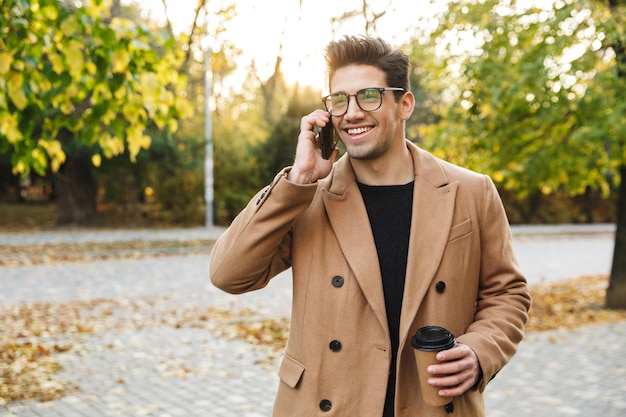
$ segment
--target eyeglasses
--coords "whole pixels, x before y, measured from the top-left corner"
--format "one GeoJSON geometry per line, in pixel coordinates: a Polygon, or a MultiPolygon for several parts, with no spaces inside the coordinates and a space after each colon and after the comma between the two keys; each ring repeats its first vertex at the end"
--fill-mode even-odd
{"type": "Polygon", "coordinates": [[[343,92],[331,94],[322,98],[322,100],[328,112],[333,116],[337,117],[342,116],[347,113],[350,97],[354,96],[360,109],[366,112],[371,112],[380,108],[382,104],[382,99],[384,91],[406,91],[402,88],[395,87],[385,88],[365,88],[358,91],[354,94],[348,94],[343,92]]]}

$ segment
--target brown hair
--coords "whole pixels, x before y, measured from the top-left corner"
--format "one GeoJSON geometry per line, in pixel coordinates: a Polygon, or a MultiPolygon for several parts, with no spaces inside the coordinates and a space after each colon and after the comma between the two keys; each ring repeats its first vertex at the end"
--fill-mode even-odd
{"type": "MultiPolygon", "coordinates": [[[[386,80],[389,87],[400,87],[405,89],[405,91],[410,91],[410,84],[409,80],[410,70],[410,61],[407,55],[399,49],[392,49],[387,42],[380,38],[376,38],[361,36],[344,36],[344,38],[337,41],[332,41],[326,48],[326,61],[329,78],[330,81],[338,69],[350,65],[368,65],[376,67],[386,74],[386,80]]],[[[403,92],[395,92],[396,99],[402,96],[403,92]]]]}

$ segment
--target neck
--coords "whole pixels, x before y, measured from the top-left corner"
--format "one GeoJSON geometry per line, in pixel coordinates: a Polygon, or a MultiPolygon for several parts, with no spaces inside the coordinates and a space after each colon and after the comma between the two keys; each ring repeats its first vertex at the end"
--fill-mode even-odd
{"type": "Polygon", "coordinates": [[[363,184],[370,185],[397,185],[406,184],[414,180],[415,176],[412,156],[410,151],[403,142],[401,147],[397,147],[397,151],[392,151],[388,152],[383,156],[373,160],[363,160],[351,159],[351,163],[354,170],[357,181],[363,184]]]}

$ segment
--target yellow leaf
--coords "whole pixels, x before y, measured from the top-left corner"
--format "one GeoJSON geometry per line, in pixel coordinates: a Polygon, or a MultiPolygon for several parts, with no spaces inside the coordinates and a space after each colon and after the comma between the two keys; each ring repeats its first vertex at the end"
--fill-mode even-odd
{"type": "Polygon", "coordinates": [[[60,26],[60,28],[62,32],[65,36],[69,38],[79,31],[79,26],[75,16],[74,15],[70,15],[69,17],[64,20],[63,21],[60,26]]]}
{"type": "Polygon", "coordinates": [[[126,38],[134,38],[135,25],[130,21],[131,20],[115,17],[111,19],[109,26],[115,31],[117,39],[120,40],[126,38]]]}
{"type": "MultiPolygon", "coordinates": [[[[96,105],[106,101],[110,100],[112,96],[111,92],[110,92],[108,84],[102,83],[97,83],[94,89],[91,99],[92,104],[96,105]]],[[[89,111],[89,109],[85,112],[89,111]]]]}
{"type": "Polygon", "coordinates": [[[60,106],[60,108],[63,114],[67,115],[71,115],[75,108],[73,104],[72,104],[70,100],[65,100],[60,106]]]}
{"type": "Polygon", "coordinates": [[[17,119],[18,115],[14,113],[12,114],[2,113],[0,120],[0,131],[6,136],[9,143],[14,144],[22,140],[23,136],[21,132],[18,127],[18,121],[17,119]]]}
{"type": "Polygon", "coordinates": [[[149,149],[151,142],[151,138],[148,136],[143,134],[143,128],[135,126],[132,126],[127,129],[127,139],[131,162],[136,162],[136,156],[141,149],[149,149]]]}
{"type": "Polygon", "coordinates": [[[57,74],[61,74],[65,70],[64,66],[63,59],[60,55],[56,54],[49,54],[48,58],[52,64],[53,71],[57,74]]]}
{"type": "Polygon", "coordinates": [[[46,6],[41,10],[42,14],[46,19],[51,20],[56,20],[58,16],[58,11],[56,7],[51,5],[47,5],[49,6],[46,6]]]}
{"type": "Polygon", "coordinates": [[[139,108],[138,108],[130,103],[125,103],[122,108],[122,112],[124,116],[124,118],[132,124],[133,124],[137,122],[139,118],[139,108]]]}
{"type": "Polygon", "coordinates": [[[492,113],[492,108],[490,104],[488,103],[484,103],[481,108],[481,110],[482,116],[487,117],[489,117],[492,113]]]}
{"type": "Polygon", "coordinates": [[[493,180],[497,183],[501,183],[504,179],[504,174],[501,172],[503,171],[496,171],[492,176],[493,180]]]}
{"type": "Polygon", "coordinates": [[[153,121],[156,125],[159,130],[162,130],[165,126],[167,122],[167,121],[162,118],[158,117],[160,118],[154,118],[153,121]]]}
{"type": "Polygon", "coordinates": [[[115,99],[120,100],[125,97],[126,93],[126,89],[124,85],[121,85],[113,94],[113,97],[114,95],[115,99]]]}
{"type": "Polygon", "coordinates": [[[50,167],[52,171],[56,173],[60,168],[63,162],[58,159],[52,159],[50,162],[50,167]]]}
{"type": "Polygon", "coordinates": [[[99,167],[101,166],[102,158],[100,154],[94,154],[92,157],[92,163],[95,167],[99,167]]]}
{"type": "Polygon", "coordinates": [[[65,50],[65,56],[66,62],[70,69],[70,73],[74,79],[79,79],[84,67],[84,58],[83,54],[84,46],[82,43],[77,40],[71,40],[68,44],[65,50]]]}
{"type": "Polygon", "coordinates": [[[111,61],[113,69],[113,72],[118,73],[124,72],[128,66],[130,62],[130,55],[127,51],[119,49],[111,53],[111,61]]]}
{"type": "Polygon", "coordinates": [[[174,118],[170,118],[168,121],[168,125],[171,132],[176,132],[178,129],[178,121],[174,118]]]}
{"type": "Polygon", "coordinates": [[[26,171],[26,165],[20,160],[12,169],[12,173],[15,175],[20,175],[25,173],[26,171]]]}
{"type": "Polygon", "coordinates": [[[111,158],[120,154],[124,152],[124,143],[117,137],[111,137],[111,135],[107,133],[103,133],[103,134],[99,136],[98,142],[100,147],[106,158],[111,158]]]}
{"type": "Polygon", "coordinates": [[[140,75],[140,83],[139,90],[144,93],[153,93],[160,89],[158,78],[156,73],[150,72],[145,72],[140,75]]]}
{"type": "Polygon", "coordinates": [[[157,105],[158,110],[162,115],[166,115],[168,114],[170,110],[170,106],[168,103],[168,101],[173,101],[171,100],[166,100],[159,102],[158,107],[157,105]]]}
{"type": "Polygon", "coordinates": [[[88,2],[84,2],[86,8],[89,12],[91,16],[101,16],[104,18],[108,18],[110,15],[111,1],[90,1],[88,2]]]}
{"type": "Polygon", "coordinates": [[[50,166],[53,172],[57,172],[61,166],[66,160],[66,155],[62,148],[61,143],[56,139],[48,140],[43,139],[39,141],[38,145],[46,151],[50,160],[50,166]]]}
{"type": "Polygon", "coordinates": [[[27,99],[22,87],[23,85],[23,74],[20,72],[12,72],[9,77],[8,86],[8,94],[12,101],[19,110],[23,110],[26,106],[28,104],[27,99]]]}
{"type": "Polygon", "coordinates": [[[97,66],[92,62],[87,62],[85,65],[85,67],[87,71],[90,75],[95,75],[97,72],[97,66]]]}
{"type": "Polygon", "coordinates": [[[10,69],[11,64],[13,60],[13,56],[11,54],[4,52],[0,52],[0,75],[7,73],[10,69]]]}
{"type": "Polygon", "coordinates": [[[106,110],[106,112],[101,118],[101,122],[108,126],[110,125],[113,120],[117,117],[117,113],[114,109],[110,108],[106,110]]]}
{"type": "Polygon", "coordinates": [[[69,100],[70,99],[75,98],[79,93],[80,92],[77,84],[73,83],[66,88],[66,94],[69,100]]]}
{"type": "Polygon", "coordinates": [[[47,160],[46,155],[42,150],[38,148],[34,148],[31,152],[31,156],[39,166],[47,166],[47,160]]]}
{"type": "Polygon", "coordinates": [[[23,60],[17,59],[19,60],[14,60],[12,64],[13,64],[13,68],[18,71],[23,71],[25,68],[25,63],[23,60]]]}

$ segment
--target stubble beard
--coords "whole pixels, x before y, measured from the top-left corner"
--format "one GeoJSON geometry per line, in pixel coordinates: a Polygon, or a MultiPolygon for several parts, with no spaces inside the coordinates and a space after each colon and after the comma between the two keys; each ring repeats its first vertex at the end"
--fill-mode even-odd
{"type": "Polygon", "coordinates": [[[377,159],[383,155],[388,151],[391,146],[389,142],[385,141],[377,141],[372,144],[366,144],[363,146],[345,146],[345,142],[344,145],[346,151],[351,158],[356,160],[369,161],[377,159]]]}

